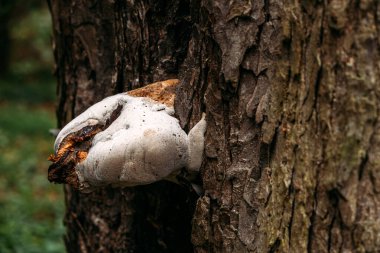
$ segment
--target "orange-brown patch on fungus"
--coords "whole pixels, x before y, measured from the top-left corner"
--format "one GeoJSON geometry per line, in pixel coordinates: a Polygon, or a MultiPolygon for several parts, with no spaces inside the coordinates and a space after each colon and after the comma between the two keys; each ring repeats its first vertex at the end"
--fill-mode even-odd
{"type": "Polygon", "coordinates": [[[150,84],[141,88],[140,88],[127,92],[128,95],[136,97],[148,97],[155,101],[167,105],[165,106],[173,107],[174,105],[175,93],[176,86],[178,85],[179,81],[178,79],[170,79],[168,80],[162,81],[150,84]]]}
{"type": "Polygon", "coordinates": [[[156,131],[155,131],[151,129],[146,129],[148,130],[145,130],[143,134],[145,138],[146,137],[150,137],[156,134],[156,131]]]}
{"type": "Polygon", "coordinates": [[[77,157],[79,161],[80,162],[86,159],[88,152],[84,151],[78,151],[77,153],[77,157]]]}
{"type": "Polygon", "coordinates": [[[48,160],[54,162],[55,162],[59,161],[61,157],[63,157],[65,153],[74,151],[73,150],[73,147],[75,143],[69,140],[66,141],[68,142],[63,143],[60,147],[55,155],[53,154],[49,156],[48,160]]]}

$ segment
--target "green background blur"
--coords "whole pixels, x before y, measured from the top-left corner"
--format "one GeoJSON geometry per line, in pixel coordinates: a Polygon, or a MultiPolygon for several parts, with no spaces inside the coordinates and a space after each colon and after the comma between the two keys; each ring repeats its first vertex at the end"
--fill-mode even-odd
{"type": "Polygon", "coordinates": [[[62,221],[64,213],[62,186],[50,184],[47,179],[48,155],[53,152],[52,148],[54,137],[49,134],[49,129],[56,127],[55,112],[55,96],[56,84],[52,73],[54,64],[51,46],[51,17],[45,2],[33,0],[24,1],[18,0],[0,0],[0,249],[0,253],[17,252],[64,252],[63,236],[64,230],[62,221]]]}

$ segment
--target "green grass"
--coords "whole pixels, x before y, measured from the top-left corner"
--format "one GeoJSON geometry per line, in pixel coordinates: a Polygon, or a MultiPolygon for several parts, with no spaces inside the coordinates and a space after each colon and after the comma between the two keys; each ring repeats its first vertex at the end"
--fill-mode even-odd
{"type": "Polygon", "coordinates": [[[49,163],[46,159],[48,154],[52,152],[53,137],[49,136],[48,129],[55,126],[54,113],[43,107],[35,107],[24,104],[7,103],[0,106],[0,232],[0,252],[64,252],[62,237],[64,232],[62,221],[64,208],[63,201],[62,186],[50,184],[46,177],[49,163]]]}

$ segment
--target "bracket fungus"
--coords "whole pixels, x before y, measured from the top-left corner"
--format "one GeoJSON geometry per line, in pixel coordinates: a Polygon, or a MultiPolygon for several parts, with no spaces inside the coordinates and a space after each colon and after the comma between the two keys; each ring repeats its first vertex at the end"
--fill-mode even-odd
{"type": "Polygon", "coordinates": [[[175,87],[179,81],[175,79],[150,84],[142,88],[128,92],[108,97],[90,107],[85,111],[66,125],[59,133],[55,141],[55,153],[48,158],[53,162],[48,169],[48,178],[50,182],[71,184],[74,188],[87,192],[98,186],[109,185],[122,187],[149,184],[164,179],[169,179],[174,175],[179,174],[184,167],[191,172],[197,172],[202,162],[204,146],[204,136],[206,128],[205,114],[187,135],[180,126],[179,121],[174,116],[174,109],[175,87]]]}

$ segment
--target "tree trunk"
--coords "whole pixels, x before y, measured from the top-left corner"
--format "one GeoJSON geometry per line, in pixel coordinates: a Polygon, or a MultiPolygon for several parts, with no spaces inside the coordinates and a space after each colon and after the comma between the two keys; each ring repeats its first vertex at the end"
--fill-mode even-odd
{"type": "Polygon", "coordinates": [[[205,194],[199,198],[185,188],[166,182],[121,190],[108,188],[89,194],[83,194],[66,187],[67,211],[65,221],[67,228],[66,245],[69,252],[337,252],[380,252],[380,147],[380,129],[378,120],[380,88],[376,84],[379,79],[379,51],[380,5],[375,1],[245,1],[119,1],[49,0],[54,27],[54,49],[57,66],[59,104],[57,113],[60,127],[95,102],[107,96],[156,81],[178,77],[181,81],[175,105],[176,114],[186,132],[198,121],[202,112],[206,111],[208,123],[205,156],[201,172],[205,194]]]}

